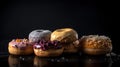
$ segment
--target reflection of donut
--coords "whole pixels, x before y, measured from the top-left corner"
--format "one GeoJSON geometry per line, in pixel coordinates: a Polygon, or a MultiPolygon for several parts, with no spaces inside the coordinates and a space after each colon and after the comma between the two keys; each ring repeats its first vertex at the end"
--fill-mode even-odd
{"type": "Polygon", "coordinates": [[[56,40],[60,42],[61,44],[61,46],[62,44],[64,48],[64,52],[73,53],[78,51],[78,49],[76,47],[79,47],[79,43],[74,43],[78,38],[78,34],[74,29],[68,28],[64,28],[60,29],[56,29],[56,30],[52,32],[51,37],[50,41],[51,40],[52,41],[56,40]],[[76,45],[77,45],[78,46],[76,46],[76,45]]]}
{"type": "Polygon", "coordinates": [[[32,30],[34,31],[30,32],[29,37],[29,41],[32,42],[37,42],[42,39],[47,40],[49,40],[50,39],[51,31],[47,30],[32,30]]]}
{"type": "Polygon", "coordinates": [[[91,35],[87,36],[83,36],[80,41],[82,48],[81,48],[84,53],[92,55],[100,55],[108,53],[112,51],[112,44],[110,38],[109,38],[105,36],[91,35]]]}
{"type": "MultiPolygon", "coordinates": [[[[75,67],[79,67],[79,65],[80,63],[76,61],[75,63],[74,59],[68,58],[72,60],[69,61],[66,61],[67,59],[63,57],[59,58],[61,57],[57,58],[59,57],[49,57],[45,58],[41,57],[43,58],[36,56],[35,55],[34,62],[34,66],[37,67],[62,67],[66,66],[75,67]]],[[[78,59],[77,58],[77,60],[78,60],[78,59]]]]}
{"type": "Polygon", "coordinates": [[[90,56],[84,58],[84,67],[111,67],[112,63],[112,61],[110,57],[101,57],[103,56],[97,57],[98,56],[94,57],[96,56],[92,57],[88,57],[90,56]]]}
{"type": "Polygon", "coordinates": [[[46,59],[37,57],[36,55],[34,58],[34,66],[37,67],[45,67],[43,66],[48,65],[48,61],[46,59]]]}
{"type": "Polygon", "coordinates": [[[33,67],[33,58],[29,56],[25,57],[13,55],[9,55],[8,59],[9,67],[24,67],[28,66],[29,67],[33,67]]]}
{"type": "Polygon", "coordinates": [[[10,43],[9,41],[8,50],[10,54],[19,55],[28,55],[33,53],[33,47],[30,43],[29,45],[29,41],[26,39],[15,39],[14,41],[13,39],[10,43]]]}
{"type": "Polygon", "coordinates": [[[20,65],[20,62],[18,57],[13,57],[15,56],[10,55],[8,58],[9,67],[16,67],[20,65]]]}

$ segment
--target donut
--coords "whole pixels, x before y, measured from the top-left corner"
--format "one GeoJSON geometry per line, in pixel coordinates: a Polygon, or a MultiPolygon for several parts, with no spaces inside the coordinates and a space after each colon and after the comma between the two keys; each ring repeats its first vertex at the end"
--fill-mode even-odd
{"type": "Polygon", "coordinates": [[[29,41],[33,43],[36,42],[37,42],[42,39],[47,40],[49,40],[50,39],[51,31],[47,30],[43,30],[37,29],[39,30],[34,30],[31,32],[30,32],[28,37],[29,41]]]}
{"type": "Polygon", "coordinates": [[[29,39],[13,39],[13,40],[9,42],[8,47],[8,51],[10,54],[17,55],[28,55],[33,53],[33,45],[30,44],[28,40],[29,39]]]}
{"type": "Polygon", "coordinates": [[[70,28],[63,28],[61,29],[56,29],[56,30],[52,32],[51,37],[50,41],[51,40],[52,41],[56,40],[61,42],[62,43],[70,43],[76,41],[78,38],[78,34],[74,29],[70,28]]]}
{"type": "Polygon", "coordinates": [[[66,44],[60,44],[63,45],[64,49],[64,53],[75,53],[79,51],[79,46],[80,48],[79,41],[77,39],[75,42],[66,44]]]}
{"type": "Polygon", "coordinates": [[[62,44],[60,45],[63,45],[64,49],[64,52],[67,53],[74,53],[78,52],[79,42],[78,40],[77,42],[78,38],[78,34],[74,29],[70,28],[60,28],[62,29],[57,29],[51,33],[51,37],[50,40],[53,41],[58,41],[62,44]]]}
{"type": "Polygon", "coordinates": [[[104,55],[111,52],[112,50],[112,44],[110,38],[106,36],[102,35],[87,35],[89,36],[84,36],[80,39],[81,49],[83,52],[83,53],[91,55],[104,55]]]}
{"type": "Polygon", "coordinates": [[[50,57],[59,56],[63,53],[63,49],[64,49],[61,45],[60,46],[58,41],[51,41],[53,42],[49,41],[41,40],[37,43],[35,43],[33,48],[34,50],[35,55],[41,57],[50,57]]]}

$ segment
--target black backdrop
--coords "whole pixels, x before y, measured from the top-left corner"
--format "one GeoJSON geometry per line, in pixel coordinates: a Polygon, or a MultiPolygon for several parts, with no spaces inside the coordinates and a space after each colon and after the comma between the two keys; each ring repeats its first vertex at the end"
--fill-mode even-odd
{"type": "Polygon", "coordinates": [[[117,28],[116,25],[117,25],[114,20],[115,20],[113,15],[115,14],[115,9],[112,1],[96,1],[92,0],[68,1],[58,1],[50,2],[49,0],[41,1],[35,1],[31,0],[25,1],[27,0],[13,1],[9,0],[9,1],[0,2],[1,3],[0,10],[0,31],[1,29],[0,36],[0,40],[3,40],[17,38],[27,38],[29,33],[33,30],[38,29],[48,29],[52,31],[53,31],[58,28],[70,27],[75,29],[78,33],[79,34],[79,38],[84,35],[94,34],[105,35],[110,37],[113,43],[114,49],[112,49],[116,51],[119,47],[118,32],[113,29],[113,27],[114,25],[116,29],[117,28]]]}

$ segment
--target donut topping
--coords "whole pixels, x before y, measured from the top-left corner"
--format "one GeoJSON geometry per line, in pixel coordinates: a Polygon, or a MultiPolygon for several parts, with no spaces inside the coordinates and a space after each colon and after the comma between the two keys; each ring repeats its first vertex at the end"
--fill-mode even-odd
{"type": "Polygon", "coordinates": [[[112,46],[110,38],[105,36],[91,35],[87,36],[84,36],[80,39],[83,41],[80,41],[84,44],[87,44],[85,45],[84,46],[84,47],[91,48],[107,48],[105,49],[111,48],[111,44],[112,46]]]}
{"type": "Polygon", "coordinates": [[[29,37],[28,37],[30,42],[35,42],[33,43],[37,42],[42,39],[47,40],[51,39],[50,38],[51,31],[47,30],[39,29],[35,30],[34,29],[31,33],[30,31],[29,37]]]}
{"type": "Polygon", "coordinates": [[[10,42],[11,44],[9,45],[13,45],[11,46],[18,48],[23,49],[27,48],[25,47],[29,45],[27,44],[29,44],[27,39],[14,39],[10,42]]]}
{"type": "Polygon", "coordinates": [[[34,48],[37,49],[47,50],[50,49],[58,49],[63,48],[61,47],[63,46],[59,45],[59,41],[49,41],[41,40],[37,43],[35,43],[34,48]]]}

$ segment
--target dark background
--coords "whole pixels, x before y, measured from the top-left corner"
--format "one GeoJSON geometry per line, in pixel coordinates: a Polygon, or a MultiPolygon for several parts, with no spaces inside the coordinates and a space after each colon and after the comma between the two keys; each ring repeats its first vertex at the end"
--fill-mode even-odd
{"type": "Polygon", "coordinates": [[[0,41],[16,38],[27,38],[29,33],[33,30],[38,29],[48,29],[52,31],[59,28],[69,27],[73,28],[78,32],[79,36],[79,38],[84,35],[94,34],[105,35],[111,38],[113,45],[113,51],[119,53],[120,50],[118,50],[119,48],[119,35],[118,30],[119,30],[117,25],[119,24],[117,22],[116,24],[117,17],[116,17],[117,15],[116,6],[115,6],[113,1],[105,1],[99,0],[101,1],[88,0],[84,0],[74,1],[76,0],[68,1],[54,1],[52,2],[48,0],[42,1],[26,0],[14,1],[10,0],[8,1],[0,2],[1,6],[0,4],[0,41]]]}

